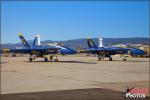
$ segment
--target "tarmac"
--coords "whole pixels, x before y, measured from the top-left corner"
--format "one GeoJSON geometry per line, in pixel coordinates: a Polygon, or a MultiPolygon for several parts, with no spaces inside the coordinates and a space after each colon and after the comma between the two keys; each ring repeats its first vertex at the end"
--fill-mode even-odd
{"type": "Polygon", "coordinates": [[[149,58],[127,58],[127,61],[123,61],[119,56],[113,56],[113,61],[103,60],[98,62],[96,57],[92,57],[80,55],[74,55],[72,56],[59,56],[59,62],[44,62],[43,59],[39,59],[33,62],[28,62],[28,57],[1,57],[1,96],[2,100],[111,100],[124,100],[124,95],[126,91],[127,87],[144,87],[149,88],[149,58]]]}

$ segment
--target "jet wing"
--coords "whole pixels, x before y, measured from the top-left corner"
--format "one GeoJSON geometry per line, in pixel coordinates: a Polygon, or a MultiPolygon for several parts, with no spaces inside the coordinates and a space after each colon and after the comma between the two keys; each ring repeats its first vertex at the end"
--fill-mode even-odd
{"type": "Polygon", "coordinates": [[[122,54],[126,53],[131,49],[117,47],[112,47],[110,48],[94,48],[88,49],[85,51],[91,53],[104,54],[108,54],[112,55],[117,54],[122,54]]]}
{"type": "Polygon", "coordinates": [[[110,49],[106,48],[89,48],[91,49],[86,49],[87,52],[91,52],[104,51],[112,51],[110,49]]]}
{"type": "Polygon", "coordinates": [[[30,49],[26,48],[22,48],[20,49],[11,49],[10,52],[15,53],[30,53],[30,49]]]}
{"type": "Polygon", "coordinates": [[[33,54],[38,53],[51,54],[55,54],[59,53],[59,49],[61,48],[53,47],[36,47],[38,48],[35,47],[33,48],[28,48],[14,49],[10,50],[10,52],[15,53],[26,53],[24,54],[29,53],[35,53],[33,54]]]}
{"type": "Polygon", "coordinates": [[[31,49],[31,53],[37,53],[50,54],[58,54],[60,52],[60,48],[54,47],[48,48],[50,47],[46,47],[42,48],[35,48],[31,49]]]}

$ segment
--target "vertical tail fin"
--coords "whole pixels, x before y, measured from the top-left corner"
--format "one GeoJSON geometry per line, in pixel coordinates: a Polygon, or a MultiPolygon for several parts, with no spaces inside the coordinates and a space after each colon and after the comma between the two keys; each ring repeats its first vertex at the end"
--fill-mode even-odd
{"type": "Polygon", "coordinates": [[[40,46],[41,44],[40,40],[40,36],[38,35],[36,35],[33,42],[33,46],[40,46]]]}
{"type": "Polygon", "coordinates": [[[99,40],[99,47],[103,47],[103,38],[100,37],[99,40]]]}
{"type": "Polygon", "coordinates": [[[91,39],[87,39],[87,43],[89,48],[98,48],[95,44],[93,40],[91,39]]]}
{"type": "Polygon", "coordinates": [[[36,46],[36,38],[35,36],[32,46],[36,46]]]}
{"type": "Polygon", "coordinates": [[[23,47],[30,48],[30,46],[21,33],[19,33],[19,39],[20,37],[22,44],[25,46],[23,47]]]}

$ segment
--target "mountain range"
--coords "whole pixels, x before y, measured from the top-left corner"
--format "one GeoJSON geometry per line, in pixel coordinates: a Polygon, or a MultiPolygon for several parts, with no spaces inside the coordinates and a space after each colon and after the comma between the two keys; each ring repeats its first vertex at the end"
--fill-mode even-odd
{"type": "MultiPolygon", "coordinates": [[[[124,44],[128,45],[133,44],[139,44],[148,45],[150,44],[149,40],[150,42],[149,38],[133,37],[135,38],[103,38],[103,42],[104,46],[110,46],[118,44],[124,44]]],[[[54,43],[58,42],[56,43],[60,43],[64,44],[64,45],[74,49],[81,48],[88,48],[87,46],[86,39],[84,38],[80,38],[82,39],[75,39],[63,41],[57,41],[45,40],[40,42],[43,44],[54,43]]],[[[6,48],[11,49],[15,49],[17,47],[22,47],[22,44],[20,43],[3,43],[5,44],[1,44],[1,49],[6,48]]],[[[98,38],[92,38],[97,45],[98,45],[98,38]]],[[[33,41],[31,40],[30,40],[28,41],[31,46],[33,41]]]]}

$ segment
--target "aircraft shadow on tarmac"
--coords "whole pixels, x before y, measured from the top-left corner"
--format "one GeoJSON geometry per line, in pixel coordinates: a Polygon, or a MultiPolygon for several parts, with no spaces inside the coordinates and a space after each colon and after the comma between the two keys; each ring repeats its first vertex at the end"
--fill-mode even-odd
{"type": "Polygon", "coordinates": [[[31,63],[37,62],[41,62],[48,63],[46,62],[57,63],[75,63],[88,64],[98,64],[95,62],[88,62],[76,61],[62,61],[56,62],[50,61],[44,62],[46,61],[32,61],[34,62],[25,61],[31,63]]]}
{"type": "Polygon", "coordinates": [[[111,60],[113,61],[106,60],[102,60],[97,62],[114,62],[112,61],[116,62],[114,61],[119,62],[149,62],[149,61],[137,60],[129,60],[125,61],[121,60],[111,60]]]}
{"type": "Polygon", "coordinates": [[[0,62],[0,64],[4,64],[9,62],[0,62]]]}
{"type": "Polygon", "coordinates": [[[25,93],[8,94],[1,94],[1,100],[125,100],[124,97],[125,93],[119,91],[109,90],[111,89],[97,88],[93,88],[89,89],[80,89],[68,90],[52,91],[37,92],[25,93]]]}
{"type": "Polygon", "coordinates": [[[60,61],[58,62],[67,63],[77,63],[90,64],[98,64],[95,62],[87,62],[75,61],[60,61]]]}
{"type": "Polygon", "coordinates": [[[127,60],[127,62],[150,62],[148,61],[144,61],[140,60],[142,61],[138,60],[127,60]]]}

